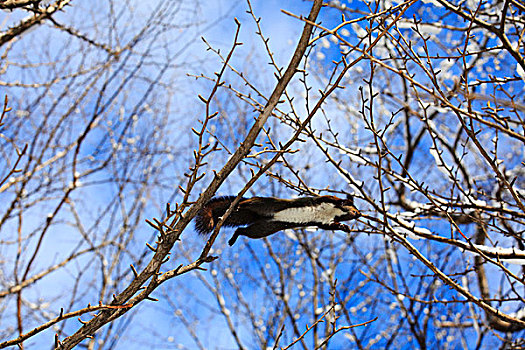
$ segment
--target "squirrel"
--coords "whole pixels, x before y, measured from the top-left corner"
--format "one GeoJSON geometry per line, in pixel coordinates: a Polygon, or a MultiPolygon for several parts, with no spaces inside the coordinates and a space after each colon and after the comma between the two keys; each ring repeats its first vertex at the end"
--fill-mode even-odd
{"type": "MultiPolygon", "coordinates": [[[[286,229],[310,226],[316,226],[322,229],[349,231],[349,227],[340,222],[358,218],[361,214],[354,205],[353,198],[341,199],[334,196],[321,196],[317,197],[304,197],[293,199],[283,199],[272,197],[262,197],[242,198],[238,204],[224,222],[223,226],[233,227],[244,226],[237,229],[228,242],[231,247],[239,236],[243,235],[252,238],[263,238],[282,230],[286,229]]],[[[195,220],[195,230],[202,235],[211,233],[219,220],[224,214],[236,197],[232,196],[213,197],[198,213],[195,220]]]]}

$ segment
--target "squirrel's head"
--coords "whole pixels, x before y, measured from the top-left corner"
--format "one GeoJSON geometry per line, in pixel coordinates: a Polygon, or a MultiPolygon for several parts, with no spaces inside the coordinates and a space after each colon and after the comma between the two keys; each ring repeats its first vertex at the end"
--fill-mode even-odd
{"type": "Polygon", "coordinates": [[[335,221],[345,221],[355,219],[361,216],[361,214],[358,209],[354,205],[354,201],[352,196],[348,195],[346,199],[342,199],[334,196],[321,196],[322,201],[334,204],[337,208],[345,212],[344,214],[338,215],[335,217],[335,221]]]}

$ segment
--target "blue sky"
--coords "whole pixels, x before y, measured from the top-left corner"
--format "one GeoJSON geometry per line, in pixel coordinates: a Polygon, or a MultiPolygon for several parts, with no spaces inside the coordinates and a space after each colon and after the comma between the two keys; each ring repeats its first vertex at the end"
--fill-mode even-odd
{"type": "MultiPolygon", "coordinates": [[[[151,131],[166,133],[168,142],[151,151],[162,151],[163,146],[170,155],[166,157],[158,156],[159,163],[150,163],[162,170],[162,185],[144,195],[148,205],[143,218],[159,217],[164,209],[164,203],[179,199],[176,188],[184,179],[182,174],[191,163],[193,135],[187,130],[198,125],[197,121],[204,116],[204,108],[197,95],[207,96],[212,85],[209,81],[194,78],[185,74],[210,76],[222,66],[216,55],[209,51],[199,37],[203,35],[211,45],[225,53],[230,49],[235,31],[235,16],[242,22],[240,41],[245,44],[237,50],[231,64],[241,69],[266,92],[272,90],[275,79],[261,40],[254,32],[256,28],[251,18],[246,12],[246,2],[216,1],[203,4],[195,10],[203,22],[196,28],[186,29],[182,26],[194,7],[186,5],[185,11],[171,19],[171,23],[181,27],[165,32],[160,31],[153,39],[137,46],[140,50],[150,45],[154,48],[146,60],[138,79],[127,85],[125,93],[117,97],[115,104],[123,107],[117,110],[110,107],[105,111],[107,119],[123,130],[124,124],[118,124],[119,119],[132,120],[136,104],[141,105],[139,122],[128,128],[129,136],[141,135],[144,140],[149,132],[148,126],[152,116],[160,114],[167,118],[163,129],[151,131]],[[157,90],[151,93],[159,96],[160,104],[143,107],[140,99],[148,95],[148,79],[159,73],[154,63],[167,54],[165,49],[173,40],[180,46],[173,50],[173,63],[162,78],[165,90],[157,90]]],[[[217,315],[207,318],[219,305],[210,292],[197,277],[197,273],[209,282],[213,276],[211,271],[200,271],[169,281],[165,287],[152,294],[162,300],[156,303],[146,301],[132,311],[133,317],[116,321],[116,326],[124,328],[117,348],[149,348],[153,341],[158,348],[171,348],[178,343],[192,349],[191,337],[173,315],[179,307],[203,316],[198,330],[205,348],[225,349],[236,348],[222,316],[217,315]],[[153,339],[138,340],[137,335],[145,331],[156,332],[158,336],[153,339]],[[172,299],[173,305],[167,302],[171,288],[182,288],[172,299]],[[185,293],[193,305],[186,304],[185,293]],[[197,300],[205,300],[200,305],[197,300]]],[[[306,15],[312,3],[303,1],[254,1],[252,3],[256,16],[262,18],[261,25],[278,65],[286,66],[303,26],[302,22],[280,12],[281,8],[296,14],[306,15]]],[[[23,36],[19,56],[14,56],[24,62],[32,62],[36,58],[26,54],[32,50],[35,42],[44,42],[41,53],[51,61],[64,50],[69,53],[68,36],[47,25],[23,36]]],[[[24,292],[24,296],[34,300],[41,296],[60,294],[62,288],[70,288],[76,272],[100,261],[80,259],[63,271],[58,272],[40,282],[38,288],[24,292]]],[[[290,158],[296,164],[309,164],[321,170],[311,172],[309,183],[322,188],[327,182],[334,188],[352,192],[336,173],[324,173],[323,157],[315,147],[304,146],[304,152],[290,158]]],[[[67,247],[78,242],[78,236],[72,236],[67,222],[53,226],[52,240],[46,239],[35,270],[61,258],[67,247]]],[[[101,185],[88,185],[85,196],[88,206],[82,208],[86,218],[96,217],[116,192],[116,187],[101,185]]],[[[197,256],[186,256],[180,252],[195,251],[204,244],[201,238],[195,236],[191,223],[184,235],[184,241],[174,247],[173,258],[165,267],[172,268],[197,256]]],[[[357,284],[365,278],[358,271],[360,260],[349,252],[345,262],[338,266],[336,273],[338,278],[357,284]]],[[[26,82],[46,80],[46,68],[31,70],[14,66],[4,78],[26,82]]],[[[231,231],[225,230],[216,243],[216,254],[224,253],[223,258],[245,259],[247,246],[237,245],[232,248],[226,247],[225,242],[231,231]]],[[[320,41],[316,50],[319,66],[330,70],[332,59],[339,59],[339,48],[328,41],[328,45],[320,41]]],[[[133,2],[135,15],[118,19],[135,29],[146,19],[140,16],[143,11],[150,11],[157,2],[133,2]]],[[[154,231],[141,220],[137,232],[137,243],[131,245],[136,255],[146,250],[142,241],[152,242],[154,231]]],[[[97,21],[82,21],[84,3],[78,2],[73,10],[61,14],[59,18],[65,21],[70,14],[82,30],[92,29],[97,21]]],[[[360,235],[358,239],[363,252],[377,252],[387,243],[375,236],[360,235]]],[[[250,194],[271,194],[284,192],[272,179],[260,179],[250,194]]],[[[41,105],[36,89],[31,99],[35,108],[30,111],[36,115],[47,112],[56,97],[51,91],[41,105]]],[[[12,88],[7,91],[13,95],[13,106],[23,113],[28,104],[24,89],[12,88]]],[[[92,57],[77,57],[63,66],[74,70],[84,58],[86,66],[95,62],[104,62],[104,53],[94,53],[92,57]]],[[[399,256],[403,263],[398,267],[407,274],[413,271],[409,266],[415,263],[417,272],[426,271],[420,264],[412,262],[412,257],[401,249],[399,256]]],[[[430,153],[418,157],[423,169],[417,176],[430,182],[427,170],[434,166],[430,153]]],[[[219,189],[218,194],[233,194],[242,185],[233,177],[219,189]]],[[[358,314],[365,321],[375,313],[380,313],[395,300],[394,295],[384,299],[376,311],[358,314]]],[[[322,22],[329,27],[338,22],[339,17],[332,17],[329,8],[321,11],[322,22]]],[[[96,135],[82,147],[82,154],[88,154],[99,145],[100,137],[96,135]]],[[[78,107],[83,111],[94,111],[97,97],[96,93],[78,107]]],[[[131,151],[122,156],[130,171],[139,166],[131,151]]],[[[355,127],[342,118],[337,130],[350,135],[355,127]]],[[[262,241],[251,241],[248,247],[265,255],[267,251],[262,241]]],[[[55,331],[49,329],[36,341],[48,345],[55,331]]],[[[242,339],[249,345],[251,334],[241,323],[238,327],[242,339]]],[[[348,99],[348,110],[352,109],[359,97],[357,93],[340,96],[348,99]]],[[[91,182],[113,176],[111,172],[105,170],[90,177],[91,182]]],[[[264,304],[256,298],[262,294],[254,284],[250,297],[255,305],[264,304]]],[[[314,91],[322,86],[323,77],[321,72],[317,81],[315,77],[309,78],[314,91]]],[[[65,86],[73,81],[75,91],[82,91],[83,81],[67,80],[58,86],[65,86]]],[[[145,147],[149,145],[125,137],[127,147],[145,147]]],[[[433,223],[431,228],[438,232],[448,232],[450,226],[433,223]]],[[[218,168],[224,163],[227,155],[223,152],[213,159],[218,168]]],[[[69,320],[66,329],[72,332],[80,327],[76,320],[69,320]]],[[[121,40],[125,43],[133,33],[123,26],[121,40]]],[[[35,209],[34,216],[46,215],[52,206],[35,209]]],[[[131,256],[123,254],[121,262],[124,269],[133,260],[131,256]]],[[[111,36],[109,28],[100,28],[101,41],[111,36]]],[[[350,301],[352,305],[362,305],[367,300],[358,296],[350,301]]],[[[97,303],[98,295],[86,294],[86,303],[97,303]]],[[[328,115],[338,113],[335,105],[329,105],[324,108],[328,115]]],[[[225,76],[226,81],[239,83],[233,73],[228,71],[225,76]]],[[[14,23],[20,16],[16,10],[12,15],[2,14],[14,23]]],[[[246,271],[235,271],[235,279],[244,281],[246,271]]],[[[314,122],[315,128],[326,126],[320,115],[314,122]]],[[[355,169],[352,159],[340,155],[348,167],[355,169]]],[[[64,300],[53,300],[50,310],[55,311],[64,300]]],[[[218,98],[218,103],[229,103],[226,92],[218,98]]],[[[301,85],[290,86],[290,90],[300,96],[301,85]]],[[[440,291],[440,297],[447,298],[454,294],[448,290],[440,291]]],[[[358,79],[347,86],[351,88],[365,85],[358,79]]],[[[126,184],[127,193],[133,194],[136,184],[126,184]]],[[[30,222],[24,228],[30,232],[39,224],[30,222]]],[[[335,244],[344,244],[346,236],[338,235],[335,244]]],[[[283,128],[280,136],[285,140],[291,130],[283,128]]],[[[112,83],[111,87],[118,86],[122,81],[120,74],[112,83]]],[[[373,327],[357,329],[357,332],[372,332],[373,327]]],[[[380,322],[392,322],[383,312],[380,322]]],[[[111,217],[105,217],[104,224],[111,228],[111,217]]],[[[357,67],[367,74],[367,63],[357,67]]],[[[113,145],[107,138],[102,145],[107,148],[113,145]]],[[[221,269],[220,260],[209,268],[221,269]]],[[[62,103],[57,110],[68,108],[67,101],[62,103]]],[[[102,98],[104,102],[111,101],[109,93],[102,98]]],[[[90,8],[88,4],[85,8],[97,14],[97,8],[90,8]]],[[[437,306],[438,311],[456,309],[437,306]]],[[[232,105],[228,111],[232,111],[233,120],[236,105],[232,105]]],[[[424,220],[417,223],[425,226],[432,224],[424,220]]],[[[451,259],[460,253],[452,249],[451,259]]],[[[21,123],[28,131],[33,125],[21,123]]],[[[286,239],[283,233],[274,240],[286,239]]],[[[421,143],[428,149],[428,139],[421,143]]],[[[236,174],[247,173],[245,167],[236,174]]],[[[301,319],[305,325],[313,320],[301,319]]],[[[127,273],[118,270],[114,275],[127,273]]],[[[517,82],[517,90],[524,85],[517,82]]],[[[268,268],[275,273],[275,265],[268,268]]],[[[112,127],[108,125],[101,134],[112,127]]],[[[77,131],[73,123],[71,131],[77,131]]],[[[303,248],[296,243],[295,249],[303,248]]],[[[96,282],[91,291],[96,291],[96,282]]],[[[375,186],[373,181],[366,185],[375,186]]],[[[407,13],[409,19],[413,13],[407,13]]],[[[199,186],[205,186],[206,180],[199,186]]]]}
{"type": "MultiPolygon", "coordinates": [[[[246,45],[241,49],[247,53],[262,46],[259,38],[253,35],[254,27],[253,22],[246,13],[246,4],[241,2],[232,8],[230,1],[207,3],[200,7],[201,16],[205,18],[199,30],[182,31],[182,41],[196,38],[185,45],[182,58],[185,62],[189,58],[205,63],[191,67],[184,66],[176,68],[171,74],[179,75],[178,86],[173,86],[173,102],[178,105],[188,105],[188,117],[183,118],[179,115],[172,116],[176,121],[177,127],[170,127],[172,134],[181,141],[179,133],[186,135],[190,125],[194,125],[203,110],[196,97],[198,93],[207,94],[209,85],[184,75],[188,73],[209,75],[220,66],[214,55],[206,51],[206,47],[199,37],[203,36],[214,46],[223,50],[228,50],[231,44],[235,28],[233,19],[237,16],[243,23],[241,39],[246,45]],[[209,21],[218,16],[220,21],[210,26],[209,21]]],[[[266,2],[254,1],[253,6],[257,16],[265,18],[261,23],[265,35],[272,38],[270,44],[278,63],[284,65],[288,61],[296,39],[302,28],[302,22],[280,13],[280,3],[276,1],[266,2]]],[[[34,272],[54,261],[58,262],[62,259],[61,252],[67,252],[67,248],[78,240],[71,236],[67,225],[54,225],[51,232],[44,240],[42,249],[35,264],[34,272]]],[[[88,267],[91,261],[81,259],[68,265],[65,270],[54,273],[40,282],[37,289],[24,292],[24,296],[30,298],[49,297],[55,294],[60,295],[63,288],[69,288],[76,271],[88,267]]],[[[46,44],[43,51],[51,62],[58,54],[68,50],[69,36],[45,25],[22,36],[23,41],[19,47],[21,51],[31,50],[31,43],[41,37],[46,44]]],[[[137,309],[134,321],[142,325],[159,320],[159,315],[164,314],[152,303],[145,303],[137,309]]],[[[104,208],[106,200],[112,197],[111,191],[103,190],[104,186],[89,185],[89,202],[97,207],[104,208]]],[[[58,20],[76,22],[81,31],[84,26],[81,16],[83,4],[74,4],[76,10],[57,15],[58,20]],[[70,19],[70,14],[76,17],[70,19]]],[[[172,330],[177,342],[187,343],[187,336],[168,322],[155,322],[155,327],[169,335],[172,330]]],[[[25,82],[45,80],[45,76],[40,77],[28,75],[25,71],[13,67],[9,72],[9,79],[25,82]]],[[[215,335],[210,335],[209,342],[220,346],[227,346],[232,343],[228,335],[218,341],[224,333],[220,326],[214,328],[215,335]]],[[[20,110],[28,102],[21,99],[23,89],[14,88],[9,90],[12,95],[11,101],[13,107],[20,110]]],[[[307,13],[310,4],[302,2],[292,2],[285,8],[296,13],[307,13]]],[[[35,339],[42,344],[48,344],[54,335],[54,330],[50,329],[35,339]]],[[[95,138],[86,142],[82,149],[82,153],[88,154],[100,144],[95,138]]],[[[11,13],[3,13],[4,18],[15,23],[25,16],[18,10],[11,13]]],[[[79,107],[86,111],[94,111],[95,98],[79,107]]],[[[136,343],[134,337],[128,338],[123,333],[122,348],[136,343]]],[[[111,175],[104,172],[89,178],[90,182],[104,179],[111,175]]],[[[145,92],[145,86],[134,84],[133,89],[138,97],[145,92]]],[[[73,331],[80,325],[74,320],[68,320],[66,329],[73,331]]],[[[146,2],[141,2],[135,9],[137,14],[151,6],[146,2]]],[[[146,224],[142,223],[139,232],[146,237],[151,231],[146,224]]],[[[43,113],[47,106],[36,104],[31,113],[43,113]]],[[[234,64],[242,66],[244,57],[242,53],[234,57],[234,64]]],[[[133,100],[121,114],[130,117],[133,100]]],[[[157,200],[163,203],[171,199],[164,196],[170,193],[165,191],[157,200]]],[[[87,58],[86,63],[103,60],[103,56],[87,58]]],[[[95,303],[97,296],[86,295],[86,302],[95,303]]],[[[132,322],[130,335],[141,328],[132,322]]],[[[73,71],[80,62],[76,60],[69,63],[73,71]]],[[[50,204],[48,208],[38,208],[46,214],[54,207],[50,204]]],[[[152,207],[148,212],[154,217],[160,214],[152,207]]],[[[178,172],[187,165],[180,164],[174,167],[178,172]]],[[[159,40],[157,52],[162,53],[162,42],[159,40]]],[[[55,309],[60,302],[51,304],[51,311],[55,309]]],[[[194,280],[187,275],[180,280],[194,280]]],[[[120,84],[120,79],[115,79],[114,86],[120,84]]],[[[163,42],[169,41],[169,37],[163,37],[163,42]]],[[[96,8],[83,8],[93,12],[96,8]]],[[[133,21],[132,17],[121,20],[133,21]]],[[[27,61],[33,61],[32,57],[27,57],[27,61]]],[[[77,88],[83,83],[79,80],[77,88]]],[[[105,147],[112,146],[106,142],[105,147]]],[[[125,40],[125,32],[121,39],[125,40]]],[[[192,154],[188,148],[188,155],[192,154]]]]}

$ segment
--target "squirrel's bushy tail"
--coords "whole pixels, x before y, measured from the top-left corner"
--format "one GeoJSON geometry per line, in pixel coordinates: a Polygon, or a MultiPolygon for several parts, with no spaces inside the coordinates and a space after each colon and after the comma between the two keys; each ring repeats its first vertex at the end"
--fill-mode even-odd
{"type": "Polygon", "coordinates": [[[231,204],[236,197],[234,196],[224,196],[212,198],[207,204],[206,203],[203,207],[198,213],[195,218],[195,228],[198,233],[202,235],[208,234],[213,231],[216,224],[216,220],[224,214],[231,204]]]}

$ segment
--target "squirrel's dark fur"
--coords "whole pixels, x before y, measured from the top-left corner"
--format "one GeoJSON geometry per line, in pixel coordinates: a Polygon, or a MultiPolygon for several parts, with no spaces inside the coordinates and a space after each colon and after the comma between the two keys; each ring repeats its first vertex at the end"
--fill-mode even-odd
{"type": "MultiPolygon", "coordinates": [[[[357,218],[361,215],[354,206],[352,198],[343,199],[333,196],[322,196],[318,197],[305,197],[293,199],[282,199],[271,197],[262,197],[242,198],[222,225],[231,227],[246,226],[238,228],[228,243],[232,246],[240,234],[253,238],[262,238],[284,229],[311,226],[317,226],[323,229],[340,230],[348,230],[348,227],[340,222],[357,218]]],[[[201,234],[211,233],[220,219],[224,215],[236,196],[224,196],[211,199],[198,213],[195,222],[195,228],[201,234]]]]}

